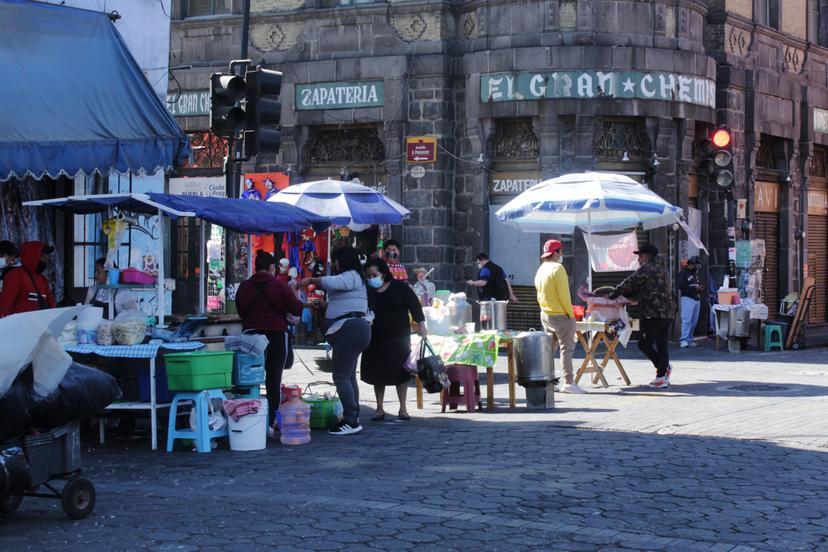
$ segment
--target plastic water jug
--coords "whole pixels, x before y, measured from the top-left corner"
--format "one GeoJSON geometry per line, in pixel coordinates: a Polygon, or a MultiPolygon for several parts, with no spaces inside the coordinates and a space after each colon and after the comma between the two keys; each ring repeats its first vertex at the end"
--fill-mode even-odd
{"type": "Polygon", "coordinates": [[[287,445],[300,445],[309,443],[311,440],[310,427],[310,416],[311,412],[310,405],[301,400],[301,392],[291,394],[290,399],[282,404],[279,411],[281,420],[281,443],[287,445]]]}

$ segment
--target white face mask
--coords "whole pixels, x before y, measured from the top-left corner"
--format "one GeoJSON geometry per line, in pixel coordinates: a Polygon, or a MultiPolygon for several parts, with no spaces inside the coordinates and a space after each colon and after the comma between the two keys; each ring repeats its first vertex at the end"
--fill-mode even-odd
{"type": "Polygon", "coordinates": [[[2,269],[6,267],[7,265],[7,260],[5,257],[1,257],[3,258],[0,258],[0,269],[2,269]]]}

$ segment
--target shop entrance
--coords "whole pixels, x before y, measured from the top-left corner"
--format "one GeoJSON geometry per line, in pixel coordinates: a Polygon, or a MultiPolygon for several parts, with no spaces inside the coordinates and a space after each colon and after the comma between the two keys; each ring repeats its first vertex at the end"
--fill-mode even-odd
{"type": "Polygon", "coordinates": [[[808,271],[810,276],[815,278],[816,287],[809,314],[809,322],[816,324],[826,324],[828,316],[828,179],[812,176],[810,180],[807,207],[808,211],[807,238],[808,260],[808,271]]]}
{"type": "Polygon", "coordinates": [[[756,181],[754,204],[755,216],[755,234],[757,239],[764,241],[765,247],[764,265],[762,271],[761,293],[760,297],[763,303],[768,306],[769,314],[769,319],[776,319],[778,314],[780,305],[779,284],[779,264],[780,220],[779,212],[780,198],[780,183],[764,181],[756,181]]]}

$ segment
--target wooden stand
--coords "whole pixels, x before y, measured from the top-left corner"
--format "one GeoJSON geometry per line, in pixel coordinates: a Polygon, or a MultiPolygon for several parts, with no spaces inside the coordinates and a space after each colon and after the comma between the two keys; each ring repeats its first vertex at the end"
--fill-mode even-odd
{"type": "Polygon", "coordinates": [[[793,347],[796,337],[803,329],[810,306],[811,301],[815,288],[815,280],[812,276],[804,279],[803,286],[795,315],[790,328],[784,348],[789,349],[793,347]]]}

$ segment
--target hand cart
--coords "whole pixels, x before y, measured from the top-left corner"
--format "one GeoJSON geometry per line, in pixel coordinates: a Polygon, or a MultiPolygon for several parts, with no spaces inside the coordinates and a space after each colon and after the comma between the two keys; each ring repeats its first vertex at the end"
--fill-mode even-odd
{"type": "Polygon", "coordinates": [[[80,466],[80,432],[78,423],[74,422],[45,432],[29,434],[19,439],[0,446],[6,454],[13,453],[15,448],[22,451],[28,464],[28,485],[21,489],[13,488],[4,496],[0,496],[0,514],[12,513],[18,508],[24,497],[32,497],[58,499],[65,514],[73,519],[83,519],[91,513],[95,505],[96,493],[93,484],[83,476],[80,466]],[[64,481],[62,488],[58,489],[55,485],[55,481],[64,481]]]}

